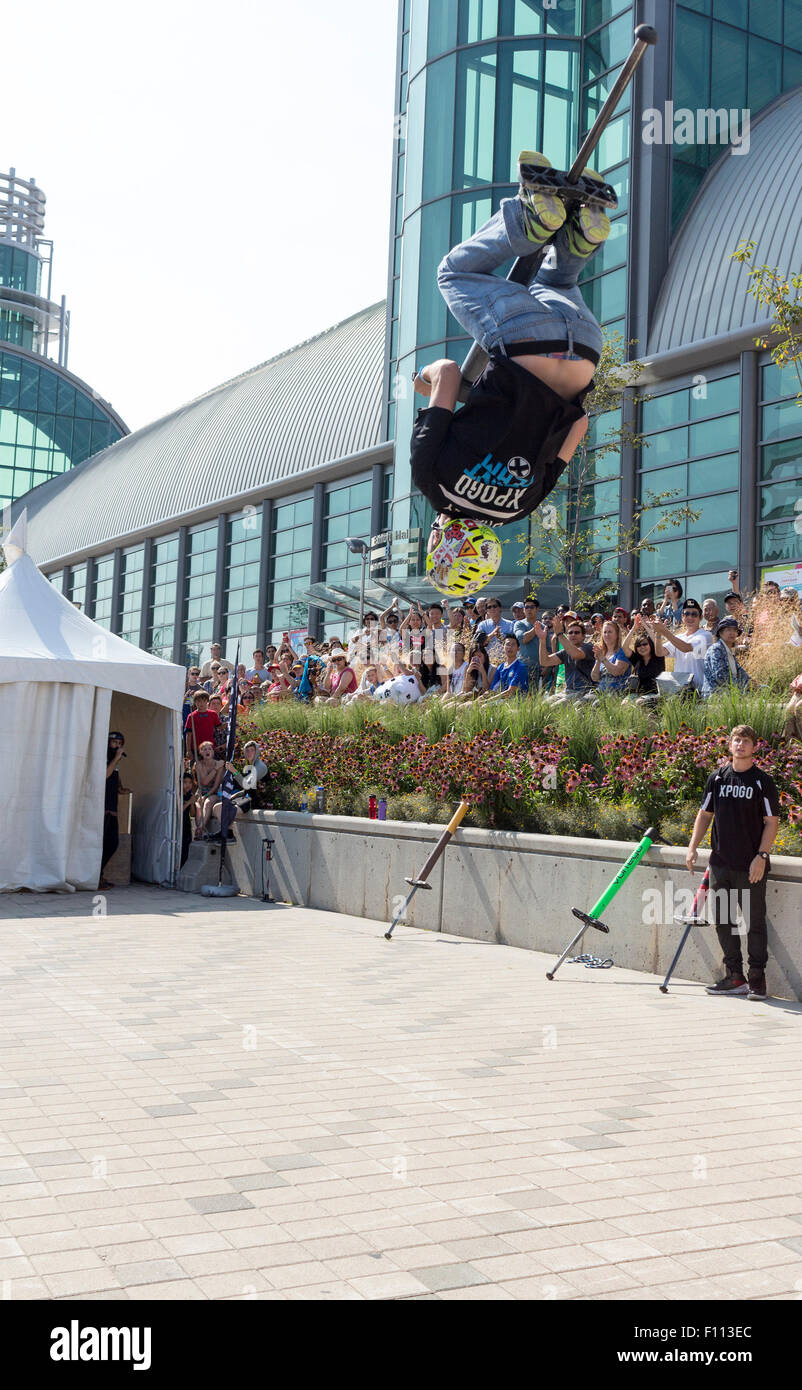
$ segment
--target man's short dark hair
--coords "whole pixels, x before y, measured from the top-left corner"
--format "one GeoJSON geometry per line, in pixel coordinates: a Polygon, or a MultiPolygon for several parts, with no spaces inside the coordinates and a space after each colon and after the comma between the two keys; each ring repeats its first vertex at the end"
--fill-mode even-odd
{"type": "Polygon", "coordinates": [[[428,605],[428,611],[435,609],[439,610],[442,615],[444,610],[442,605],[438,602],[433,602],[428,605]]]}
{"type": "Polygon", "coordinates": [[[523,603],[525,608],[528,605],[532,605],[539,608],[539,601],[536,596],[530,594],[524,597],[523,603]]]}
{"type": "Polygon", "coordinates": [[[520,649],[520,641],[518,637],[513,633],[507,633],[504,637],[504,641],[514,641],[520,649]]]}
{"type": "Polygon", "coordinates": [[[732,738],[736,736],[746,737],[756,746],[758,739],[756,731],[750,726],[746,724],[741,724],[733,727],[731,731],[729,741],[731,742],[732,738]]]}

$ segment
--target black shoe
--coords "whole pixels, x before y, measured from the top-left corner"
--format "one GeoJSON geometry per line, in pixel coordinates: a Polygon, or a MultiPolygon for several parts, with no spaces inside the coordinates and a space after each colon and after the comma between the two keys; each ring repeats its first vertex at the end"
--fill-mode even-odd
{"type": "Polygon", "coordinates": [[[745,996],[750,988],[742,975],[736,974],[728,975],[714,984],[706,988],[706,992],[710,995],[730,995],[745,996]]]}
{"type": "Polygon", "coordinates": [[[765,976],[764,972],[750,971],[748,987],[748,998],[754,1000],[764,1000],[767,996],[765,976]]]}

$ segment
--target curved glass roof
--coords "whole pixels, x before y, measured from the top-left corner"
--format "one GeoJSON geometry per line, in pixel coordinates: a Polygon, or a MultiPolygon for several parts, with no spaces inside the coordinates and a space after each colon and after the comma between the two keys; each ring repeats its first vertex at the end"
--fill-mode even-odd
{"type": "Polygon", "coordinates": [[[669,266],[655,307],[648,345],[649,356],[766,321],[766,312],[749,293],[746,268],[730,259],[741,241],[752,240],[756,243],[756,263],[777,266],[786,274],[802,266],[802,220],[799,215],[798,191],[802,182],[802,88],[796,88],[771,104],[752,125],[748,153],[735,154],[731,147],[708,172],[673,244],[669,266]]]}

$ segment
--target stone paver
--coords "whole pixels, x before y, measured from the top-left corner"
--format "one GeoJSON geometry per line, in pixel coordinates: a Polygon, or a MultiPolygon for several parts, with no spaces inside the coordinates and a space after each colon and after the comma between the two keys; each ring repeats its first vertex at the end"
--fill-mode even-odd
{"type": "Polygon", "coordinates": [[[93,896],[13,895],[0,900],[0,1275],[4,1299],[508,1300],[521,1299],[787,1299],[802,1291],[802,1006],[707,998],[701,986],[677,980],[664,998],[652,976],[565,966],[552,984],[544,976],[552,957],[400,928],[388,945],[382,923],[242,899],[217,901],[138,886],[108,894],[108,916],[99,917],[93,896]]]}

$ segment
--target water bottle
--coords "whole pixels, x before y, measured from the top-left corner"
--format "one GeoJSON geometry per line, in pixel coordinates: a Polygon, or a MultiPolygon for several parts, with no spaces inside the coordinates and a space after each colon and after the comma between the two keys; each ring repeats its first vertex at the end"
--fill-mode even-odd
{"type": "Polygon", "coordinates": [[[385,821],[387,817],[387,803],[385,798],[380,798],[378,802],[378,819],[381,821],[385,821]]]}
{"type": "Polygon", "coordinates": [[[369,797],[368,815],[370,819],[377,819],[377,800],[374,794],[369,797]]]}
{"type": "Polygon", "coordinates": [[[315,790],[315,803],[317,813],[325,814],[326,808],[326,797],[325,788],[322,786],[317,786],[315,790]]]}
{"type": "Polygon", "coordinates": [[[307,813],[308,811],[307,796],[306,792],[303,792],[301,798],[300,809],[301,813],[307,813]]]}

